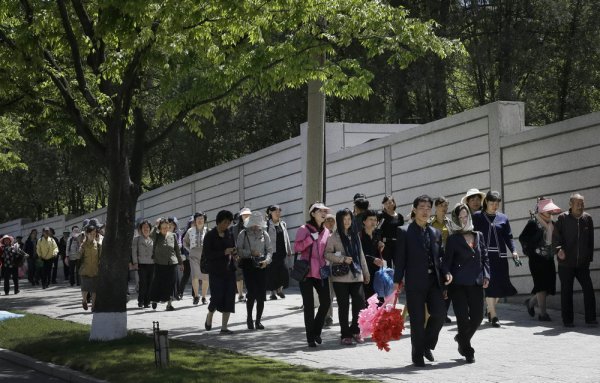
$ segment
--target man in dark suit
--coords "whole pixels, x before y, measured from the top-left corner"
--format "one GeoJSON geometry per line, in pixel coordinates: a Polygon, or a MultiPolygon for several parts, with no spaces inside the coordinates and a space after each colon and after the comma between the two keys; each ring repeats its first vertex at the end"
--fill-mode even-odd
{"type": "Polygon", "coordinates": [[[414,221],[406,229],[398,228],[395,258],[395,271],[394,280],[396,289],[399,289],[399,283],[404,279],[411,329],[412,359],[413,364],[418,367],[425,366],[424,357],[431,361],[435,361],[431,350],[435,349],[438,340],[438,336],[445,320],[446,315],[441,278],[440,259],[443,251],[440,232],[428,224],[433,202],[429,196],[423,195],[414,199],[413,206],[414,221]],[[425,327],[425,303],[429,312],[430,316],[425,327]]]}

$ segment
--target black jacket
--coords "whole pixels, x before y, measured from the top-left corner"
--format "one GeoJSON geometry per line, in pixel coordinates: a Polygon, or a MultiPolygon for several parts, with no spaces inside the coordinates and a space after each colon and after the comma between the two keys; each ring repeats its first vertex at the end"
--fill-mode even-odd
{"type": "Polygon", "coordinates": [[[225,249],[230,248],[235,248],[235,242],[232,231],[229,229],[225,232],[225,236],[221,238],[218,234],[217,228],[215,227],[206,234],[204,238],[202,257],[206,257],[208,273],[217,276],[224,276],[235,271],[235,267],[229,256],[225,256],[225,249]]]}
{"type": "Polygon", "coordinates": [[[561,247],[566,255],[565,260],[558,260],[559,266],[570,267],[577,267],[588,266],[593,260],[594,238],[594,230],[592,217],[588,214],[584,212],[581,217],[577,218],[573,217],[569,209],[569,212],[564,212],[559,215],[553,231],[553,237],[552,244],[558,253],[557,247],[561,247]]]}
{"type": "MultiPolygon", "coordinates": [[[[405,291],[424,291],[428,290],[429,284],[428,272],[429,264],[429,260],[425,250],[421,233],[421,228],[414,222],[409,225],[407,229],[398,228],[394,262],[395,267],[394,282],[398,283],[405,279],[405,291]]],[[[425,230],[429,231],[431,240],[430,244],[431,254],[434,265],[434,271],[438,285],[442,288],[441,277],[441,270],[440,259],[443,255],[441,233],[436,229],[427,224],[425,230]]]]}
{"type": "Polygon", "coordinates": [[[444,275],[448,273],[452,274],[453,278],[452,284],[470,286],[483,284],[483,279],[490,279],[490,269],[489,260],[484,242],[482,233],[476,231],[472,233],[476,236],[476,245],[474,249],[470,247],[462,234],[458,233],[450,235],[447,240],[443,258],[442,269],[444,275]]]}

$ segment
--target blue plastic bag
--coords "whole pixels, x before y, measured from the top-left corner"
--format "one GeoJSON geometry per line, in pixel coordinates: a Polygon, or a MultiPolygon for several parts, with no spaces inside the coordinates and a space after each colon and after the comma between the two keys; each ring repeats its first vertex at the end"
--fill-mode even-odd
{"type": "Polygon", "coordinates": [[[386,267],[381,268],[375,272],[373,284],[374,291],[377,293],[378,297],[386,297],[393,293],[393,287],[394,283],[393,280],[394,270],[390,268],[386,267]]]}

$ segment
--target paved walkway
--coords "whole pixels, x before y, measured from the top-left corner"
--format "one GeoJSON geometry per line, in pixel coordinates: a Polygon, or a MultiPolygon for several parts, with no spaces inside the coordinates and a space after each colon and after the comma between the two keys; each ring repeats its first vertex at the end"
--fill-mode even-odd
{"type": "MultiPolygon", "coordinates": [[[[212,331],[204,331],[204,323],[207,311],[207,305],[193,306],[189,292],[181,302],[174,302],[175,311],[166,313],[164,303],[155,312],[151,309],[138,309],[134,293],[128,304],[128,329],[152,333],[152,321],[159,320],[161,329],[169,330],[170,337],[255,355],[260,355],[287,362],[339,373],[385,381],[440,382],[600,382],[600,368],[598,363],[600,352],[600,328],[585,327],[583,317],[576,314],[575,328],[567,330],[561,326],[559,311],[548,311],[554,322],[539,322],[529,317],[523,306],[506,304],[499,305],[499,316],[504,327],[496,329],[485,322],[472,340],[476,358],[476,364],[466,364],[458,353],[453,338],[456,333],[455,323],[443,327],[435,353],[436,361],[419,370],[411,366],[409,328],[400,341],[391,342],[391,352],[379,351],[373,342],[348,347],[339,345],[339,327],[335,325],[323,332],[323,344],[315,349],[306,348],[300,293],[291,288],[286,298],[267,302],[263,321],[265,331],[251,331],[246,328],[245,304],[238,303],[229,327],[237,333],[229,336],[218,335],[221,315],[215,314],[212,331]]],[[[19,309],[60,319],[91,324],[92,314],[81,309],[79,290],[63,285],[55,285],[45,290],[24,286],[20,295],[0,296],[0,309],[19,309]]]]}

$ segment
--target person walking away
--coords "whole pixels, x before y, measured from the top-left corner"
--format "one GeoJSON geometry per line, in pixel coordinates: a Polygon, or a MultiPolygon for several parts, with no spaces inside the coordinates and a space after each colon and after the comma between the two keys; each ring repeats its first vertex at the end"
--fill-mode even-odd
{"type": "Polygon", "coordinates": [[[42,288],[45,289],[49,286],[51,279],[51,271],[53,260],[57,257],[58,251],[58,247],[54,239],[50,236],[51,232],[49,227],[45,227],[42,232],[42,236],[37,243],[36,247],[36,251],[38,256],[43,262],[41,277],[42,284],[42,288]]]}
{"type": "Polygon", "coordinates": [[[458,334],[453,338],[457,341],[459,354],[465,357],[467,363],[475,363],[474,351],[471,340],[483,319],[483,302],[484,294],[483,289],[488,287],[490,276],[490,268],[482,233],[475,231],[472,222],[470,210],[466,204],[458,204],[452,211],[451,229],[452,233],[448,236],[444,253],[442,265],[442,272],[445,277],[445,283],[448,287],[447,295],[451,298],[458,327],[458,334]]]}
{"type": "Polygon", "coordinates": [[[239,233],[237,241],[237,247],[239,259],[239,264],[242,269],[247,290],[247,299],[246,303],[247,313],[247,323],[248,329],[253,329],[262,330],[264,327],[261,322],[266,294],[266,267],[272,262],[272,247],[270,238],[266,230],[266,224],[262,214],[256,210],[250,217],[247,223],[246,228],[239,233]],[[255,301],[257,306],[255,323],[253,320],[252,314],[255,301]]]}
{"type": "Polygon", "coordinates": [[[138,236],[133,238],[132,249],[132,261],[133,267],[138,274],[139,283],[138,294],[138,307],[149,308],[151,303],[150,296],[151,288],[154,275],[154,266],[153,255],[154,243],[150,235],[152,228],[151,223],[147,220],[142,220],[138,226],[138,236]]]}
{"type": "Polygon", "coordinates": [[[585,321],[588,326],[597,326],[598,322],[596,318],[596,303],[592,281],[590,275],[590,264],[593,260],[594,242],[594,227],[592,217],[584,211],[584,197],[579,193],[575,193],[570,196],[569,203],[569,211],[559,215],[553,233],[552,244],[557,252],[558,264],[558,273],[561,284],[561,314],[564,327],[574,327],[573,306],[573,285],[576,278],[583,289],[585,317],[585,321]]]}
{"type": "Polygon", "coordinates": [[[326,245],[330,234],[328,229],[322,225],[330,209],[320,202],[315,202],[309,209],[310,219],[297,230],[294,245],[294,251],[301,253],[300,259],[307,261],[310,267],[309,271],[305,279],[299,283],[303,304],[305,330],[308,346],[313,348],[322,343],[321,335],[326,315],[331,303],[330,298],[328,280],[321,280],[320,269],[326,265],[325,254],[326,245]],[[316,316],[315,311],[313,289],[318,293],[319,304],[316,316]]]}
{"type": "Polygon", "coordinates": [[[552,235],[555,225],[552,219],[552,215],[561,213],[563,211],[549,199],[542,197],[537,200],[535,211],[531,213],[531,218],[525,226],[519,238],[524,253],[528,258],[528,262],[534,285],[531,294],[533,295],[524,302],[528,313],[531,317],[535,317],[535,305],[537,304],[539,311],[538,319],[541,321],[552,321],[546,310],[546,299],[548,295],[554,295],[556,292],[556,268],[554,259],[555,253],[552,243],[552,235]]]}
{"type": "Polygon", "coordinates": [[[408,311],[410,312],[412,359],[413,364],[418,367],[425,367],[424,357],[430,361],[434,361],[433,351],[437,345],[439,333],[443,325],[446,314],[445,304],[442,291],[440,259],[443,255],[443,251],[440,232],[428,224],[432,209],[433,201],[429,196],[423,195],[416,198],[413,202],[412,214],[415,218],[406,229],[399,227],[397,234],[394,281],[396,290],[399,294],[399,284],[404,281],[408,311]],[[425,307],[430,315],[425,327],[425,307]]]}

